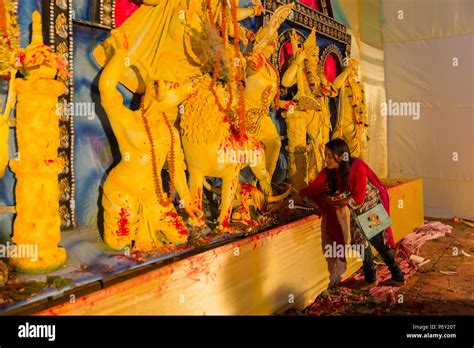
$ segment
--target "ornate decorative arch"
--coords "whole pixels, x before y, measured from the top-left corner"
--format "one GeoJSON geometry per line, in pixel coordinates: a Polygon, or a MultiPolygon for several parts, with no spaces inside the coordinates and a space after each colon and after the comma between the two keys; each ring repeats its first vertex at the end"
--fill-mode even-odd
{"type": "Polygon", "coordinates": [[[327,46],[320,55],[320,63],[323,67],[324,66],[324,62],[329,54],[334,53],[339,60],[339,62],[342,68],[344,65],[344,59],[341,52],[340,51],[335,44],[331,44],[327,46]]]}
{"type": "MultiPolygon", "coordinates": [[[[276,66],[280,68],[281,67],[280,54],[282,47],[286,42],[291,41],[291,37],[290,37],[292,29],[286,29],[279,34],[278,41],[278,49],[276,54],[272,57],[274,61],[272,61],[276,66]]],[[[295,28],[295,29],[299,35],[299,43],[303,44],[305,39],[303,33],[299,30],[295,28]]]]}
{"type": "MultiPolygon", "coordinates": [[[[328,15],[324,14],[297,2],[296,2],[292,13],[287,20],[309,30],[313,27],[316,27],[318,34],[322,34],[336,41],[344,43],[350,47],[351,41],[351,37],[344,25],[336,21],[328,15]]],[[[263,21],[264,26],[268,21],[274,11],[279,7],[293,1],[285,0],[271,0],[264,2],[265,13],[263,21]]]]}

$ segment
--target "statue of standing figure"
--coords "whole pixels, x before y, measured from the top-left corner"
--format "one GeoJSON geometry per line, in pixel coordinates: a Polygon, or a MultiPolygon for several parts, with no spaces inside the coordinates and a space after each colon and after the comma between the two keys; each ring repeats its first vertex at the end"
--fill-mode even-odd
{"type": "Polygon", "coordinates": [[[366,141],[365,131],[368,127],[367,112],[364,90],[358,76],[359,61],[350,58],[348,67],[334,80],[333,84],[339,91],[339,96],[338,119],[332,139],[341,138],[345,140],[349,146],[352,158],[364,158],[365,153],[366,141]]]}
{"type": "Polygon", "coordinates": [[[331,125],[328,98],[337,96],[337,89],[327,79],[319,62],[319,49],[316,43],[316,32],[314,28],[304,43],[303,47],[299,48],[296,30],[292,34],[292,42],[294,58],[282,78],[282,85],[287,88],[297,85],[298,90],[291,103],[287,103],[287,110],[284,114],[287,123],[289,166],[289,179],[293,187],[299,190],[313,180],[324,167],[324,146],[330,139],[331,125]],[[308,134],[310,139],[310,145],[306,141],[308,134]]]}
{"type": "Polygon", "coordinates": [[[114,30],[111,35],[115,49],[115,53],[102,72],[99,83],[99,88],[102,104],[106,112],[119,146],[122,158],[119,164],[112,169],[105,181],[102,203],[104,210],[104,240],[111,248],[119,250],[132,245],[134,249],[146,251],[160,248],[165,242],[177,245],[187,243],[188,232],[181,216],[177,213],[172,201],[175,187],[183,202],[184,208],[191,218],[200,218],[203,213],[192,205],[191,197],[186,182],[184,158],[181,147],[179,134],[170,120],[174,119],[176,107],[193,92],[194,85],[151,80],[147,82],[140,109],[134,112],[123,105],[123,98],[116,88],[126,67],[128,45],[125,35],[118,30],[114,30]],[[163,190],[161,172],[165,162],[169,166],[171,180],[170,191],[167,195],[163,190]]]}

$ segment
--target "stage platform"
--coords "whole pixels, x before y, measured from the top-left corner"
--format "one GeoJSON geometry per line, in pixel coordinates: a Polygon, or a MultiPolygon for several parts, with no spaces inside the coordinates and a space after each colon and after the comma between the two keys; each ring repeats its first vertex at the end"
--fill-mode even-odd
{"type": "MultiPolygon", "coordinates": [[[[74,231],[64,244],[68,250],[69,260],[67,267],[52,275],[72,279],[73,283],[58,289],[52,289],[23,301],[0,308],[1,314],[76,315],[252,315],[278,313],[290,307],[306,307],[340,274],[344,279],[360,268],[360,263],[350,258],[345,269],[339,264],[333,264],[324,257],[321,219],[315,215],[310,215],[294,222],[247,237],[237,236],[228,240],[220,240],[205,248],[183,248],[178,254],[158,255],[142,260],[136,255],[128,257],[107,251],[96,232],[89,229],[74,231]],[[87,260],[96,260],[88,265],[81,264],[84,254],[84,250],[88,250],[87,260]]],[[[386,180],[390,195],[394,235],[397,241],[423,223],[422,181],[418,180],[386,180]]],[[[33,276],[21,276],[28,280],[33,276]]],[[[45,279],[35,276],[40,281],[45,279]]]]}

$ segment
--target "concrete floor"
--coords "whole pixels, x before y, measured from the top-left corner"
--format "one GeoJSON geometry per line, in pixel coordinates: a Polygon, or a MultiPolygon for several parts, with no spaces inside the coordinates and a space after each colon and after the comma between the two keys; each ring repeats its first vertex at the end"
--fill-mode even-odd
{"type": "Polygon", "coordinates": [[[462,223],[455,223],[451,220],[438,220],[453,227],[452,235],[426,242],[420,249],[420,256],[432,260],[423,266],[409,278],[406,284],[396,294],[403,294],[403,303],[395,309],[394,314],[453,315],[474,315],[474,229],[462,223]],[[457,273],[450,275],[443,274],[439,271],[448,271],[457,273]],[[462,250],[473,257],[468,257],[462,254],[462,250]]]}
{"type": "MultiPolygon", "coordinates": [[[[429,222],[437,221],[452,226],[453,230],[450,235],[428,241],[420,247],[419,255],[431,261],[422,266],[408,277],[405,285],[401,287],[385,287],[386,290],[381,297],[375,297],[367,290],[361,290],[357,279],[363,280],[363,275],[355,275],[348,280],[318,296],[312,305],[302,310],[294,308],[288,310],[283,314],[292,315],[339,316],[352,315],[454,315],[474,315],[474,229],[462,223],[455,223],[451,220],[427,218],[429,222]],[[440,272],[449,272],[446,275],[440,272]],[[462,251],[471,256],[464,255],[462,251]]],[[[383,265],[381,258],[376,256],[377,263],[383,265]]],[[[377,266],[377,274],[381,272],[377,266]]],[[[384,271],[389,275],[388,269],[384,271]]]]}

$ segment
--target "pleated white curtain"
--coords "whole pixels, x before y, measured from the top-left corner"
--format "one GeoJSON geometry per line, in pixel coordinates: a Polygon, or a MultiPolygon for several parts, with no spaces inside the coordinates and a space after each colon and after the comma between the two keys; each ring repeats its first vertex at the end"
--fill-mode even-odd
{"type": "Polygon", "coordinates": [[[383,30],[387,108],[388,138],[388,162],[389,176],[395,178],[423,177],[425,216],[448,218],[456,216],[474,220],[474,185],[473,181],[474,155],[473,63],[474,39],[474,0],[382,0],[383,30]]]}

